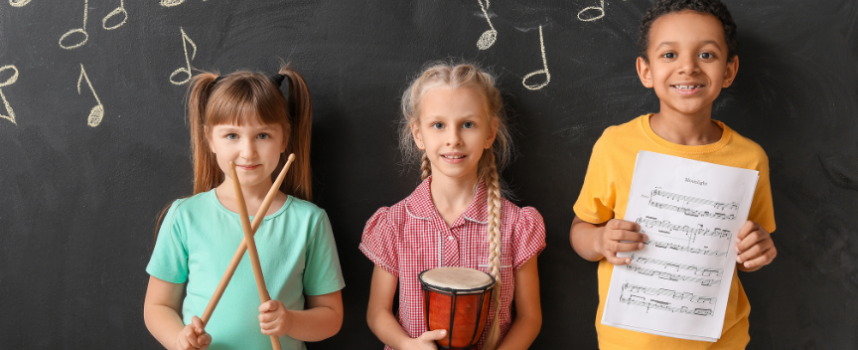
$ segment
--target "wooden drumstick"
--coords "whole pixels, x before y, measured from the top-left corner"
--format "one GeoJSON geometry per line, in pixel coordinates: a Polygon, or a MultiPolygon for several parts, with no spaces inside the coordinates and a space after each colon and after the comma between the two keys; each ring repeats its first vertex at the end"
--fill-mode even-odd
{"type": "MultiPolygon", "coordinates": [[[[204,325],[208,322],[242,258],[247,249],[246,241],[243,238],[212,297],[201,318],[204,325]]],[[[295,157],[294,154],[290,154],[288,159],[259,208],[251,226],[254,235],[264,218],[265,214],[273,201],[295,157]]]]}
{"type": "MultiPolygon", "coordinates": [[[[253,235],[251,231],[251,224],[248,215],[246,205],[236,171],[234,162],[229,162],[238,207],[246,244],[254,274],[261,302],[264,303],[270,300],[270,296],[265,285],[264,278],[259,260],[258,253],[253,235]]],[[[272,346],[274,350],[281,350],[281,346],[279,341],[279,337],[275,335],[270,335],[272,346]]]]}

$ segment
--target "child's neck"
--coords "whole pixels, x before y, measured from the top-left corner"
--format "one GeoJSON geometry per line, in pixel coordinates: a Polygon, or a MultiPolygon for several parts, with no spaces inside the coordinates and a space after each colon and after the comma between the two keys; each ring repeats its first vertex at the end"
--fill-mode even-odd
{"type": "MultiPolygon", "coordinates": [[[[274,182],[271,181],[265,181],[251,186],[243,185],[241,187],[247,210],[249,216],[255,216],[269,190],[274,182]]],[[[238,208],[233,182],[230,178],[225,178],[224,182],[215,189],[216,194],[218,199],[225,208],[236,213],[240,212],[238,208]]],[[[278,211],[285,202],[288,197],[281,192],[278,192],[265,215],[269,215],[278,211]]]]}
{"type": "Polygon", "coordinates": [[[650,126],[654,133],[660,137],[672,143],[690,146],[705,145],[718,142],[721,138],[723,130],[715,123],[711,120],[711,108],[704,108],[697,113],[691,114],[682,113],[662,106],[661,112],[654,114],[650,117],[650,126]]]}
{"type": "Polygon", "coordinates": [[[434,170],[430,187],[432,200],[437,210],[448,226],[450,226],[465,212],[472,202],[475,194],[474,190],[478,182],[477,174],[475,173],[470,176],[452,178],[444,175],[434,170]]]}

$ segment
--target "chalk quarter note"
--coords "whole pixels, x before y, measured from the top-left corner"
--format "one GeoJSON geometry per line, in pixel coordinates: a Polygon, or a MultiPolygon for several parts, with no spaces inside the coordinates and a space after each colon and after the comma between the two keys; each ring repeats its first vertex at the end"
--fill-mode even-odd
{"type": "Polygon", "coordinates": [[[79,94],[81,94],[81,84],[83,80],[85,80],[97,103],[97,105],[92,108],[89,115],[87,119],[87,124],[92,127],[98,126],[101,122],[103,118],[104,114],[104,107],[96,93],[82,63],[81,66],[81,71],[77,85],[77,89],[79,94]]]}
{"type": "Polygon", "coordinates": [[[14,7],[22,7],[28,4],[31,0],[9,0],[10,5],[14,7]]]}
{"type": "Polygon", "coordinates": [[[102,22],[104,30],[113,30],[118,28],[125,24],[128,19],[128,14],[124,6],[124,0],[120,0],[120,6],[114,10],[104,17],[102,22]],[[118,23],[110,26],[108,26],[108,22],[116,23],[110,19],[114,17],[121,15],[122,20],[118,23]]]}
{"type": "Polygon", "coordinates": [[[185,2],[185,0],[161,0],[160,3],[161,6],[166,7],[171,7],[179,5],[185,2]]]}
{"type": "Polygon", "coordinates": [[[537,90],[541,89],[549,84],[551,77],[548,69],[545,51],[545,49],[542,31],[542,26],[539,26],[540,43],[541,53],[542,57],[543,69],[538,70],[530,73],[524,76],[522,83],[524,87],[530,90],[537,90]],[[532,77],[537,75],[545,75],[545,80],[543,83],[535,84],[528,84],[527,80],[532,77]]]}
{"type": "Polygon", "coordinates": [[[497,36],[497,32],[493,26],[488,14],[487,10],[490,4],[489,0],[485,0],[485,4],[482,0],[478,0],[479,4],[487,22],[490,29],[489,29],[482,33],[477,42],[477,47],[481,50],[485,50],[491,47],[495,43],[497,36]]]}
{"type": "Polygon", "coordinates": [[[170,81],[175,85],[182,85],[187,83],[191,80],[192,76],[191,70],[190,61],[194,59],[197,51],[197,47],[193,41],[189,38],[182,28],[180,28],[182,39],[186,66],[176,69],[170,76],[170,81]],[[175,80],[175,77],[180,74],[185,74],[188,76],[184,79],[179,81],[175,80]],[[188,52],[188,44],[190,44],[194,52],[189,57],[188,52]]]}
{"type": "Polygon", "coordinates": [[[605,9],[604,11],[605,4],[604,0],[600,0],[600,6],[593,6],[587,7],[581,10],[577,15],[578,19],[582,21],[588,22],[595,21],[604,17],[605,15],[605,9]]]}
{"type": "Polygon", "coordinates": [[[14,65],[9,65],[0,67],[0,76],[3,76],[5,71],[9,70],[13,71],[13,75],[8,79],[0,84],[0,97],[5,107],[7,115],[0,114],[0,118],[6,119],[10,121],[14,124],[16,124],[15,114],[2,90],[2,88],[9,86],[15,83],[17,80],[19,73],[17,69],[14,65]]]}
{"type": "Polygon", "coordinates": [[[88,40],[88,34],[86,31],[86,27],[88,7],[88,0],[84,0],[83,23],[82,28],[73,29],[65,33],[59,40],[59,45],[64,49],[71,50],[79,47],[85,44],[88,40]],[[67,39],[75,33],[83,34],[83,38],[79,43],[70,42],[67,39]]]}

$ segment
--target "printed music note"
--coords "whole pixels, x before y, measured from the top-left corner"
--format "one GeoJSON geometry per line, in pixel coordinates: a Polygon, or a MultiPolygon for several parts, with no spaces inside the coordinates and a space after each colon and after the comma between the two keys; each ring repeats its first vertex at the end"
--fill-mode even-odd
{"type": "Polygon", "coordinates": [[[483,33],[478,40],[477,45],[478,49],[485,50],[491,47],[495,43],[497,36],[497,32],[493,26],[488,15],[487,10],[489,6],[489,0],[485,0],[485,5],[483,4],[483,0],[478,0],[482,11],[485,17],[490,28],[483,33]]]}
{"type": "Polygon", "coordinates": [[[84,0],[83,28],[74,29],[67,32],[59,39],[59,45],[63,48],[69,50],[77,48],[85,44],[88,40],[88,34],[86,31],[86,27],[88,7],[88,0],[84,0]],[[82,41],[76,44],[72,45],[64,45],[63,43],[65,39],[75,33],[82,33],[84,36],[82,41]]]}
{"type": "MultiPolygon", "coordinates": [[[[17,80],[19,74],[17,68],[13,65],[9,65],[0,67],[0,76],[5,71],[11,69],[14,73],[11,77],[4,82],[0,84],[0,88],[5,87],[14,84],[17,80]]],[[[17,124],[15,119],[15,115],[8,101],[2,91],[2,89],[0,89],[0,96],[8,114],[9,115],[4,115],[0,114],[0,118],[6,119],[10,121],[14,124],[17,124]]]]}
{"type": "Polygon", "coordinates": [[[9,0],[10,5],[14,7],[22,7],[28,4],[31,0],[9,0]]]}
{"type": "Polygon", "coordinates": [[[605,11],[604,9],[605,5],[604,0],[600,0],[600,6],[595,6],[587,7],[580,11],[577,15],[578,19],[582,21],[588,22],[597,20],[603,18],[605,15],[605,11]],[[595,16],[587,18],[582,18],[582,14],[591,10],[599,11],[599,14],[595,16]]]}
{"type": "Polygon", "coordinates": [[[85,78],[85,80],[98,104],[92,108],[89,115],[87,119],[87,124],[92,127],[98,126],[101,122],[103,118],[104,114],[104,107],[96,93],[89,78],[85,71],[83,64],[81,64],[81,73],[77,85],[78,93],[81,94],[81,83],[85,78]]]}
{"type": "Polygon", "coordinates": [[[541,50],[543,65],[543,69],[532,72],[524,76],[522,83],[524,87],[530,90],[538,90],[544,87],[549,84],[551,77],[547,65],[543,36],[542,31],[542,26],[539,27],[540,41],[541,50]],[[546,78],[546,81],[540,84],[528,84],[527,81],[530,77],[540,74],[544,74],[546,78]]]}
{"type": "Polygon", "coordinates": [[[106,30],[113,30],[118,28],[125,24],[128,19],[128,14],[124,6],[124,0],[120,0],[120,6],[112,11],[108,15],[103,18],[103,28],[106,30]],[[107,23],[109,19],[120,14],[121,14],[124,16],[121,22],[113,26],[108,27],[107,23]]]}
{"type": "Polygon", "coordinates": [[[171,83],[175,85],[182,85],[187,83],[191,80],[192,76],[191,70],[190,61],[194,59],[197,51],[197,48],[194,42],[189,38],[181,27],[180,28],[182,35],[183,45],[186,63],[186,67],[182,67],[177,69],[171,74],[170,79],[171,83]],[[179,81],[175,81],[174,77],[181,73],[187,74],[187,78],[183,80],[179,81]],[[189,59],[187,45],[189,43],[193,49],[193,52],[189,59]]]}

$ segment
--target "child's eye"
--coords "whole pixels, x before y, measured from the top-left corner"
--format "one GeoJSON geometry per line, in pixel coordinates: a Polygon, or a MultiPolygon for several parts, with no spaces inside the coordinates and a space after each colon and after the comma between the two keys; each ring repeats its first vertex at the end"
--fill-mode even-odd
{"type": "Polygon", "coordinates": [[[469,121],[464,123],[463,124],[463,128],[472,128],[474,127],[474,123],[469,121]]]}
{"type": "Polygon", "coordinates": [[[704,52],[700,54],[699,57],[703,59],[709,59],[714,58],[714,55],[711,53],[708,52],[704,52]]]}
{"type": "Polygon", "coordinates": [[[671,52],[670,52],[663,54],[662,57],[669,59],[671,59],[676,58],[676,54],[671,52]]]}
{"type": "Polygon", "coordinates": [[[258,139],[264,139],[262,140],[270,138],[270,135],[266,133],[262,133],[257,136],[258,139]]]}
{"type": "Polygon", "coordinates": [[[443,124],[439,122],[435,122],[431,124],[431,127],[435,129],[439,129],[443,128],[443,124]]]}
{"type": "Polygon", "coordinates": [[[229,134],[228,134],[224,137],[229,140],[236,140],[238,137],[238,135],[233,133],[229,134]]]}

